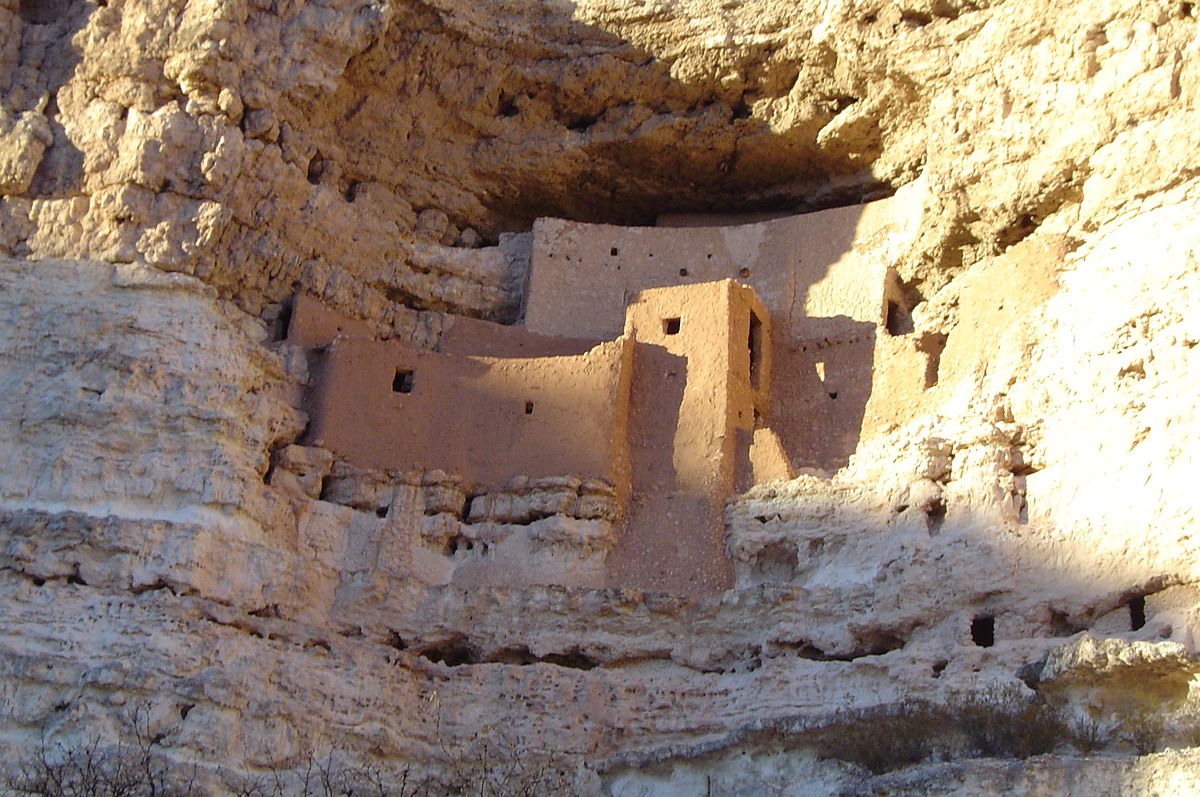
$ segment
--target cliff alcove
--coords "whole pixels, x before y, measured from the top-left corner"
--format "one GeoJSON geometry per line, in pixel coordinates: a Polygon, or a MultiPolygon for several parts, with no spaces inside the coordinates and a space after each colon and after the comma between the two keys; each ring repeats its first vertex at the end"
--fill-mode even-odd
{"type": "Polygon", "coordinates": [[[586,0],[325,0],[0,0],[0,451],[7,468],[0,484],[0,783],[27,793],[54,793],[51,778],[132,768],[181,793],[315,793],[316,787],[390,794],[1187,794],[1196,778],[1197,452],[1200,319],[1197,31],[1193,4],[1169,1],[843,0],[822,3],[586,0]],[[554,433],[530,451],[521,434],[546,427],[554,433]]]}

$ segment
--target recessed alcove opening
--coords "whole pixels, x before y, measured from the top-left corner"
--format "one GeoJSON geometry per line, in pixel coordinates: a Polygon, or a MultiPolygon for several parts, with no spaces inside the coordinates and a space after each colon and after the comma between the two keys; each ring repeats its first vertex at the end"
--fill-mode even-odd
{"type": "Polygon", "coordinates": [[[678,335],[681,329],[681,317],[674,317],[672,318],[664,318],[662,321],[663,331],[665,335],[678,335]]]}
{"type": "Polygon", "coordinates": [[[414,371],[405,369],[396,369],[392,384],[392,391],[396,393],[407,394],[412,393],[414,385],[414,381],[415,375],[414,371]]]}
{"type": "Polygon", "coordinates": [[[990,615],[983,615],[973,618],[971,625],[971,637],[974,644],[981,647],[990,647],[994,645],[995,641],[995,618],[990,615]]]}
{"type": "Polygon", "coordinates": [[[526,401],[524,405],[524,414],[528,415],[532,415],[534,411],[534,402],[530,401],[526,401]]]}
{"type": "Polygon", "coordinates": [[[275,321],[272,338],[276,341],[282,341],[287,339],[293,314],[293,301],[287,300],[281,305],[275,321]]]}
{"type": "Polygon", "coordinates": [[[678,273],[680,277],[686,277],[690,274],[687,268],[680,268],[678,273]]]}
{"type": "Polygon", "coordinates": [[[883,311],[883,327],[888,330],[888,334],[893,336],[906,335],[913,330],[912,321],[912,314],[898,301],[888,299],[883,311]]]}
{"type": "Polygon", "coordinates": [[[934,536],[940,532],[944,524],[947,512],[946,504],[944,500],[939,498],[931,503],[926,511],[927,519],[927,529],[930,535],[934,536]]]}
{"type": "Polygon", "coordinates": [[[1130,599],[1128,606],[1130,617],[1130,630],[1137,631],[1144,627],[1146,623],[1146,601],[1145,596],[1138,595],[1130,599]]]}
{"type": "Polygon", "coordinates": [[[748,339],[749,359],[749,376],[752,386],[757,389],[761,387],[762,331],[762,322],[755,313],[751,311],[749,321],[748,339]]]}
{"type": "Polygon", "coordinates": [[[615,257],[619,255],[619,249],[616,247],[612,247],[610,250],[610,256],[615,257]]]}

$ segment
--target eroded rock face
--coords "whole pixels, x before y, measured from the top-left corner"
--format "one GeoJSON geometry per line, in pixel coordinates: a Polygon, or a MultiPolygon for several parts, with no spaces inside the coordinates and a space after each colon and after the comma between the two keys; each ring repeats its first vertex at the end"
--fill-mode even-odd
{"type": "Polygon", "coordinates": [[[0,717],[7,767],[40,747],[151,738],[154,756],[197,767],[197,783],[215,793],[276,775],[296,790],[310,761],[324,760],[346,778],[376,771],[397,792],[475,787],[581,794],[786,794],[1093,793],[1185,789],[1195,771],[1196,546],[1200,371],[1196,28],[1191,2],[658,3],[259,2],[0,0],[0,452],[7,467],[0,489],[0,717]],[[879,357],[846,465],[754,488],[724,509],[735,588],[710,598],[595,587],[586,568],[615,544],[609,494],[595,485],[549,482],[476,495],[453,474],[358,472],[303,442],[306,357],[279,339],[286,297],[301,288],[380,336],[431,349],[451,340],[458,315],[510,322],[520,317],[534,216],[642,224],[671,211],[803,210],[875,197],[904,186],[918,223],[885,253],[903,293],[903,323],[890,330],[923,373],[888,381],[909,360],[879,357]],[[498,551],[527,563],[529,587],[487,580],[484,557],[498,551]],[[465,587],[453,572],[485,574],[465,587]]]}

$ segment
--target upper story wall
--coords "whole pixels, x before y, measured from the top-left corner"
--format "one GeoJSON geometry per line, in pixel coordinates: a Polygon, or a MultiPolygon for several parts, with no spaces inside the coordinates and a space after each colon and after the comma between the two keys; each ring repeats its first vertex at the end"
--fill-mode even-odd
{"type": "Polygon", "coordinates": [[[905,193],[873,203],[733,226],[714,216],[710,226],[668,227],[620,227],[541,218],[535,226],[531,276],[524,321],[530,331],[546,335],[602,339],[619,335],[629,298],[641,290],[732,278],[753,287],[772,317],[777,335],[787,339],[822,333],[828,328],[815,319],[839,317],[859,322],[884,324],[888,299],[897,294],[888,274],[890,242],[912,236],[922,210],[915,196],[905,193]]]}

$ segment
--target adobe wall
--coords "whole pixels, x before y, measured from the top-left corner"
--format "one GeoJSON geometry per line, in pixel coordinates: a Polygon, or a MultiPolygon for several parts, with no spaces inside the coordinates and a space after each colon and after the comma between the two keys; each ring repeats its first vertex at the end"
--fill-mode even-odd
{"type": "Polygon", "coordinates": [[[877,202],[745,224],[721,223],[706,227],[625,227],[540,218],[535,225],[531,275],[524,322],[529,331],[545,335],[609,339],[620,333],[628,298],[647,288],[700,283],[731,278],[752,286],[771,315],[778,334],[785,337],[806,333],[808,319],[839,317],[875,324],[884,322],[884,290],[893,242],[910,236],[919,219],[921,204],[907,191],[877,202]]]}
{"type": "MultiPolygon", "coordinates": [[[[532,268],[524,322],[530,331],[547,335],[601,337],[617,335],[628,299],[641,290],[730,278],[752,287],[768,312],[774,331],[774,373],[769,416],[776,447],[786,453],[786,468],[763,468],[763,472],[785,473],[809,466],[832,470],[845,464],[862,435],[879,427],[864,422],[877,377],[876,349],[881,346],[913,361],[919,383],[925,355],[914,355],[912,342],[888,342],[888,302],[896,302],[901,322],[907,322],[898,285],[890,268],[902,243],[914,235],[921,210],[920,194],[906,189],[891,198],[867,204],[736,225],[737,217],[703,216],[666,217],[663,222],[688,226],[630,228],[542,219],[535,226],[532,268]]],[[[908,369],[890,370],[888,380],[905,382],[908,369]]],[[[884,417],[890,410],[873,403],[872,418],[884,417]]]]}
{"type": "Polygon", "coordinates": [[[339,336],[366,338],[374,338],[375,334],[368,324],[332,310],[318,300],[306,293],[300,292],[293,297],[290,307],[290,311],[286,314],[283,331],[288,342],[309,349],[327,344],[339,336]]]}
{"type": "Polygon", "coordinates": [[[476,357],[418,351],[393,342],[339,338],[329,344],[318,371],[309,440],[365,468],[438,469],[455,472],[479,484],[497,486],[517,476],[539,477],[566,474],[606,478],[617,484],[624,483],[626,426],[632,345],[625,339],[600,344],[581,356],[508,358],[476,357]]]}
{"type": "Polygon", "coordinates": [[[732,574],[724,546],[722,507],[733,491],[741,460],[749,461],[749,445],[756,415],[766,416],[770,378],[770,319],[751,290],[728,279],[719,282],[640,291],[628,307],[624,336],[636,340],[630,407],[630,438],[632,494],[628,520],[609,559],[610,584],[696,594],[729,587],[732,574]],[[752,317],[756,323],[753,364],[750,342],[752,317]]]}
{"type": "Polygon", "coordinates": [[[532,333],[522,326],[512,326],[461,316],[446,316],[446,325],[436,347],[437,351],[456,354],[493,357],[545,357],[583,354],[602,341],[588,339],[553,337],[532,333]]]}

